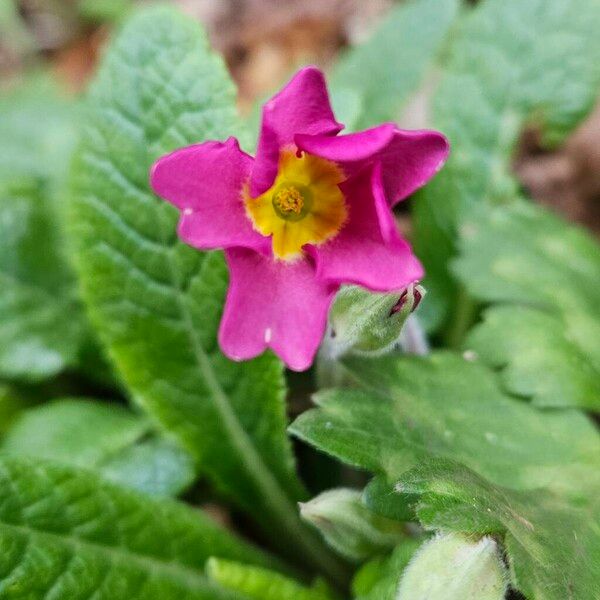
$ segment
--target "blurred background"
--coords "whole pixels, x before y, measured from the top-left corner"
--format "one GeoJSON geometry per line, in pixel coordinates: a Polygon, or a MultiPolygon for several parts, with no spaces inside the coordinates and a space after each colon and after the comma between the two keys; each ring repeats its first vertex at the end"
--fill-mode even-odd
{"type": "MultiPolygon", "coordinates": [[[[388,0],[171,0],[188,14],[205,24],[214,47],[222,54],[239,89],[240,110],[251,115],[256,102],[280,86],[299,64],[314,63],[327,70],[331,68],[348,47],[368,39],[398,2],[388,0]]],[[[135,3],[131,0],[0,0],[0,94],[5,95],[33,70],[49,71],[65,95],[78,95],[92,75],[110,33],[126,15],[135,3]]],[[[541,149],[536,130],[525,131],[514,163],[515,173],[531,197],[593,230],[597,236],[600,232],[600,107],[559,147],[550,152],[541,149]]],[[[428,90],[426,85],[396,118],[400,124],[410,128],[426,127],[428,90]]]]}

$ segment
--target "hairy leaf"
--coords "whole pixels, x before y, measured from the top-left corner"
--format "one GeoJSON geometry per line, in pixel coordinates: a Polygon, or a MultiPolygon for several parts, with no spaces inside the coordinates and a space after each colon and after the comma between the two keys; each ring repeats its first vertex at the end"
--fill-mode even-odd
{"type": "Polygon", "coordinates": [[[332,596],[326,586],[317,581],[311,588],[302,585],[292,579],[270,570],[263,568],[217,558],[211,558],[207,563],[207,573],[208,577],[225,589],[240,593],[246,600],[332,600],[332,596]]]}
{"type": "Polygon", "coordinates": [[[320,556],[321,542],[299,519],[294,501],[302,496],[285,430],[283,365],[269,353],[253,361],[239,364],[227,360],[218,349],[216,335],[227,283],[227,272],[221,253],[201,253],[176,241],[176,210],[150,193],[147,173],[155,158],[177,147],[207,139],[222,139],[238,131],[234,91],[221,60],[209,51],[205,37],[197,23],[166,7],[153,7],[139,13],[130,20],[112,46],[88,97],[86,129],[74,164],[71,220],[80,274],[90,314],[134,399],[162,426],[178,438],[213,482],[264,525],[267,532],[291,553],[302,548],[306,557],[319,565],[327,564],[327,556],[320,556]]]}
{"type": "Polygon", "coordinates": [[[97,598],[101,600],[161,599],[212,600],[233,597],[219,591],[203,574],[204,562],[212,555],[268,566],[272,560],[219,527],[200,512],[168,500],[155,500],[108,483],[88,472],[79,472],[40,461],[1,457],[0,463],[0,596],[7,599],[36,598],[97,598]]]}
{"type": "Polygon", "coordinates": [[[592,358],[572,338],[564,322],[560,317],[530,307],[503,305],[487,310],[484,315],[484,321],[474,329],[465,341],[465,346],[488,364],[502,369],[502,379],[506,388],[514,394],[525,397],[531,397],[534,403],[541,406],[553,406],[558,407],[573,406],[596,411],[600,410],[600,371],[594,365],[592,358]]]}
{"type": "Polygon", "coordinates": [[[177,494],[190,484],[194,476],[193,463],[188,454],[171,442],[154,437],[148,437],[151,433],[150,423],[118,405],[110,405],[83,399],[68,398],[23,411],[3,440],[2,449],[9,454],[44,458],[58,463],[95,470],[109,479],[151,494],[177,494]]]}
{"type": "Polygon", "coordinates": [[[488,533],[502,536],[508,559],[513,586],[533,600],[587,600],[596,596],[600,576],[600,481],[596,475],[588,476],[582,485],[589,488],[584,500],[575,505],[566,502],[564,498],[544,490],[517,491],[496,485],[460,464],[444,461],[428,461],[402,476],[397,485],[397,492],[421,496],[415,510],[421,522],[429,528],[457,531],[474,534],[488,533]]]}
{"type": "Polygon", "coordinates": [[[18,418],[22,411],[31,406],[32,402],[29,398],[24,397],[15,390],[7,385],[0,383],[0,434],[4,435],[7,430],[11,427],[15,419],[18,418]]]}
{"type": "Polygon", "coordinates": [[[488,210],[468,220],[464,226],[459,258],[455,263],[455,270],[469,292],[478,299],[502,304],[488,311],[482,324],[476,327],[465,342],[465,347],[474,350],[486,363],[503,368],[503,380],[508,390],[518,395],[531,396],[536,404],[554,406],[575,406],[600,411],[600,253],[600,245],[578,228],[566,224],[539,207],[518,203],[509,208],[488,210]]]}
{"type": "MultiPolygon", "coordinates": [[[[528,404],[509,398],[499,391],[494,377],[487,369],[449,353],[442,353],[426,359],[388,357],[375,360],[352,360],[345,361],[363,389],[326,391],[317,393],[314,401],[320,406],[303,414],[290,427],[294,434],[345,462],[381,475],[391,483],[412,466],[431,457],[444,457],[459,461],[496,483],[517,488],[532,488],[548,485],[578,497],[581,476],[598,466],[600,440],[592,424],[582,415],[575,412],[542,413],[528,404]]],[[[389,487],[376,480],[372,498],[389,498],[389,487]]],[[[391,515],[400,518],[409,518],[398,499],[395,503],[399,514],[391,515]]]]}
{"type": "Polygon", "coordinates": [[[29,78],[0,99],[0,283],[4,292],[0,300],[0,377],[37,382],[51,377],[66,369],[74,369],[105,386],[113,384],[113,377],[103,358],[79,304],[74,278],[65,251],[64,224],[66,175],[74,143],[78,111],[75,105],[61,96],[57,87],[47,78],[37,75],[29,78]]]}
{"type": "Polygon", "coordinates": [[[154,495],[177,496],[187,489],[195,479],[195,471],[192,457],[175,442],[159,436],[150,436],[124,449],[101,464],[101,473],[108,479],[129,486],[146,493],[154,495]]]}
{"type": "Polygon", "coordinates": [[[40,179],[47,183],[55,191],[66,174],[76,135],[76,109],[73,103],[62,96],[57,85],[47,77],[37,75],[29,78],[21,85],[0,96],[0,181],[6,178],[10,180],[23,177],[40,179]]]}
{"type": "Polygon", "coordinates": [[[440,325],[456,291],[448,271],[448,261],[455,251],[455,235],[465,215],[477,204],[490,205],[514,201],[517,185],[510,172],[512,154],[524,124],[533,124],[542,130],[548,143],[557,143],[580,122],[594,104],[600,80],[600,0],[587,0],[577,3],[560,0],[484,0],[461,22],[451,48],[451,54],[433,102],[433,125],[449,136],[452,152],[446,167],[421,193],[415,208],[415,247],[426,268],[427,276],[424,284],[437,304],[429,303],[430,325],[440,325]]]}
{"type": "Polygon", "coordinates": [[[374,126],[386,121],[396,120],[404,103],[418,89],[429,69],[434,64],[459,8],[459,0],[413,0],[410,2],[394,8],[366,42],[351,49],[340,59],[332,75],[331,84],[334,102],[340,110],[338,116],[350,129],[361,129],[374,126]]]}
{"type": "Polygon", "coordinates": [[[117,405],[110,405],[78,398],[68,398],[55,401],[24,411],[18,420],[7,433],[3,441],[3,450],[8,453],[33,456],[77,466],[96,465],[107,457],[120,451],[135,442],[149,430],[149,424],[126,409],[117,405]]]}
{"type": "Polygon", "coordinates": [[[21,178],[12,180],[0,179],[0,308],[0,377],[36,381],[52,376],[77,363],[79,351],[85,339],[85,322],[76,299],[70,270],[63,255],[56,216],[42,180],[21,178]]]}

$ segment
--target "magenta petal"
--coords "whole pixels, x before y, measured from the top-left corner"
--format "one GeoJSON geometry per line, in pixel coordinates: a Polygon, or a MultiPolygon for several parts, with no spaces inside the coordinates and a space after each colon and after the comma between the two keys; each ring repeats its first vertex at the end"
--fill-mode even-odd
{"type": "Polygon", "coordinates": [[[449,153],[449,145],[447,139],[441,133],[426,130],[418,131],[400,130],[390,123],[357,133],[334,137],[300,133],[294,137],[298,148],[309,153],[335,162],[341,165],[347,176],[351,176],[368,164],[381,163],[383,184],[386,197],[392,206],[412,193],[427,182],[443,165],[449,153]]]}
{"type": "Polygon", "coordinates": [[[422,278],[423,270],[417,258],[413,255],[409,244],[400,237],[390,208],[384,196],[381,178],[381,167],[377,165],[373,168],[367,168],[340,186],[346,197],[349,207],[349,220],[336,238],[321,246],[306,247],[316,262],[318,278],[338,284],[345,283],[354,283],[375,291],[383,292],[402,289],[409,284],[422,278]]]}
{"type": "Polygon", "coordinates": [[[293,144],[295,134],[326,135],[335,135],[344,127],[335,120],[330,104],[324,76],[320,70],[315,67],[307,67],[300,70],[283,89],[263,106],[261,129],[256,155],[256,159],[251,178],[250,191],[253,197],[260,195],[271,186],[276,176],[280,150],[293,144]]]}
{"type": "Polygon", "coordinates": [[[181,210],[178,233],[182,240],[198,249],[211,249],[235,246],[254,248],[263,248],[269,244],[268,239],[256,232],[245,212],[241,194],[243,184],[248,178],[252,167],[253,159],[241,150],[236,138],[230,138],[225,142],[208,142],[182,148],[159,159],[152,167],[150,178],[151,186],[157,194],[181,210]]]}
{"type": "Polygon", "coordinates": [[[230,285],[219,333],[219,341],[222,351],[232,360],[247,360],[260,354],[267,348],[271,348],[286,364],[290,369],[301,371],[310,367],[324,333],[327,320],[327,313],[338,286],[320,282],[315,276],[314,268],[307,258],[290,263],[279,261],[250,250],[233,247],[225,252],[230,272],[230,285]]]}

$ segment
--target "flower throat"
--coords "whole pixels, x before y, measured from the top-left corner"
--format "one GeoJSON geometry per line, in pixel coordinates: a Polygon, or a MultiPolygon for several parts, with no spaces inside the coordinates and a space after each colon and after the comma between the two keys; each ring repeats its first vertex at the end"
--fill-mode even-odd
{"type": "Polygon", "coordinates": [[[308,244],[319,245],[335,237],[345,223],[348,214],[345,200],[339,185],[345,179],[342,170],[333,162],[305,153],[299,154],[293,149],[281,151],[278,167],[278,172],[272,187],[256,198],[250,197],[246,186],[244,193],[244,200],[247,216],[252,221],[253,227],[263,235],[272,237],[272,247],[274,256],[279,259],[292,260],[301,256],[303,245],[308,244]]]}

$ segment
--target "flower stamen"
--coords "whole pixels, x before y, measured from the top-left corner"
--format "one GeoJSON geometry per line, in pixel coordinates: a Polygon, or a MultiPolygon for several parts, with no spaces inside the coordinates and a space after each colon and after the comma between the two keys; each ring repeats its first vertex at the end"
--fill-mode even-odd
{"type": "Polygon", "coordinates": [[[302,210],[304,203],[302,195],[294,186],[290,186],[279,191],[273,196],[273,203],[278,210],[284,213],[292,212],[299,215],[302,210]]]}
{"type": "Polygon", "coordinates": [[[286,183],[277,187],[272,197],[272,205],[277,215],[281,218],[290,221],[298,221],[305,217],[310,208],[312,195],[305,185],[286,183]]]}

